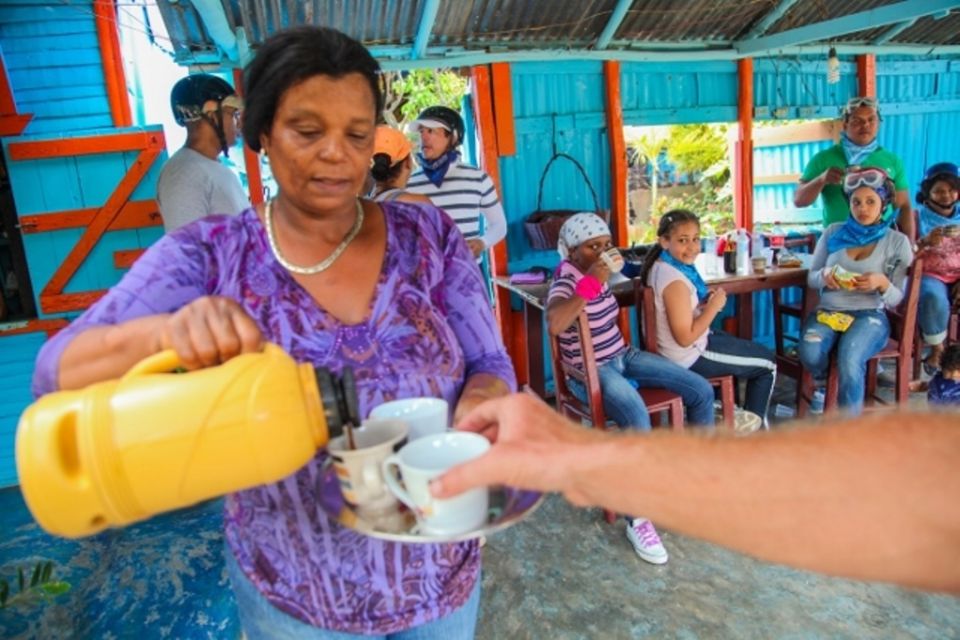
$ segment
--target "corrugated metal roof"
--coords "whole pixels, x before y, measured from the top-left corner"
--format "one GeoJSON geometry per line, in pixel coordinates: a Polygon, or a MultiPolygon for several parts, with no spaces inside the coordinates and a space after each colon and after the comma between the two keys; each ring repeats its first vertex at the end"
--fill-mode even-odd
{"type": "MultiPolygon", "coordinates": [[[[241,37],[241,56],[282,27],[306,24],[334,27],[364,42],[381,59],[410,60],[420,27],[428,28],[427,49],[420,57],[441,65],[461,55],[461,64],[476,63],[469,54],[484,55],[490,58],[539,50],[546,57],[565,51],[576,55],[637,60],[640,53],[668,56],[673,52],[730,59],[740,57],[736,47],[766,16],[772,16],[782,0],[632,0],[618,24],[614,22],[620,0],[583,0],[577,3],[554,0],[436,0],[317,0],[157,0],[180,63],[221,63],[221,53],[193,4],[202,2],[214,15],[222,4],[222,16],[215,16],[241,37]],[[603,51],[598,51],[598,42],[608,24],[617,26],[603,51]],[[424,18],[427,7],[436,7],[435,18],[424,18]]],[[[899,3],[895,0],[849,0],[841,2],[822,0],[799,0],[761,34],[767,37],[805,26],[899,3]]],[[[888,45],[908,44],[942,46],[960,45],[960,12],[956,11],[944,18],[921,17],[891,38],[888,45]]],[[[863,46],[891,31],[895,22],[829,39],[829,44],[863,46]]],[[[904,21],[924,11],[916,4],[904,9],[904,21]]],[[[761,58],[766,52],[753,53],[761,58]]]]}

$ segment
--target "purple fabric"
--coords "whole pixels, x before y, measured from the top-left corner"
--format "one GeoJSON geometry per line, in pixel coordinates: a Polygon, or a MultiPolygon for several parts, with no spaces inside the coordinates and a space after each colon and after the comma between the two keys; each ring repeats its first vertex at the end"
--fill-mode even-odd
{"type": "MultiPolygon", "coordinates": [[[[297,360],[340,370],[345,364],[355,368],[361,412],[366,416],[375,405],[398,398],[421,396],[444,397],[453,407],[469,375],[490,372],[515,387],[515,376],[500,339],[477,266],[452,220],[436,208],[393,202],[382,204],[387,222],[387,252],[368,318],[358,325],[344,325],[325,313],[273,258],[257,215],[250,209],[236,217],[214,216],[194,222],[159,240],[108,294],[45,345],[38,356],[33,389],[36,396],[56,389],[58,361],[66,344],[81,330],[95,325],[112,324],[149,314],[169,312],[202,295],[222,295],[238,300],[258,323],[268,339],[279,344],[297,360]]],[[[466,601],[479,575],[480,553],[476,543],[432,545],[382,543],[331,523],[317,504],[317,485],[325,453],[320,451],[313,461],[284,481],[227,496],[225,524],[227,542],[244,572],[277,608],[318,627],[354,633],[383,634],[400,631],[447,615],[466,601]]]]}

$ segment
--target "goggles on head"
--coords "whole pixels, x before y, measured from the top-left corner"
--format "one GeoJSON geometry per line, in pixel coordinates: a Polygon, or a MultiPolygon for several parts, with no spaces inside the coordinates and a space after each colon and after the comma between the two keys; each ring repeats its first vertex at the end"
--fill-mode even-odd
{"type": "Polygon", "coordinates": [[[875,190],[883,189],[890,177],[882,169],[871,168],[847,173],[844,178],[843,187],[845,193],[850,194],[858,188],[862,186],[866,186],[875,190]]]}
{"type": "Polygon", "coordinates": [[[875,98],[864,96],[856,97],[850,99],[842,109],[842,115],[845,117],[849,116],[855,109],[862,107],[866,107],[876,111],[879,118],[879,103],[875,98]]]}

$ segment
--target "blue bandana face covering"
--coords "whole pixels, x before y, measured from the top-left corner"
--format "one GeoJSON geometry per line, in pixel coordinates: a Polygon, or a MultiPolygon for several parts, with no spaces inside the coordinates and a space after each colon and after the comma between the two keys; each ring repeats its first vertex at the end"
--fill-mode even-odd
{"type": "Polygon", "coordinates": [[[955,204],[953,209],[949,216],[944,216],[936,212],[924,204],[919,207],[918,211],[919,229],[920,237],[927,236],[936,227],[956,224],[960,223],[960,216],[957,215],[960,210],[960,204],[955,204]]]}
{"type": "Polygon", "coordinates": [[[451,150],[433,160],[429,160],[424,157],[421,152],[416,153],[420,165],[425,175],[436,187],[440,187],[447,171],[452,163],[456,161],[459,157],[459,152],[455,150],[451,150]]]}
{"type": "Polygon", "coordinates": [[[845,132],[841,132],[840,137],[840,144],[847,160],[848,166],[858,166],[862,164],[870,154],[874,152],[879,146],[876,138],[866,145],[861,146],[856,144],[850,140],[845,132]]]}
{"type": "Polygon", "coordinates": [[[858,222],[851,213],[841,228],[829,238],[827,247],[830,254],[845,248],[866,246],[879,241],[890,229],[890,225],[894,212],[893,207],[887,204],[878,221],[870,225],[864,225],[858,222]]]}
{"type": "Polygon", "coordinates": [[[694,265],[689,265],[678,260],[671,255],[668,250],[664,249],[661,254],[659,259],[679,270],[694,286],[696,290],[698,299],[701,303],[705,300],[708,294],[708,287],[694,265]]]}

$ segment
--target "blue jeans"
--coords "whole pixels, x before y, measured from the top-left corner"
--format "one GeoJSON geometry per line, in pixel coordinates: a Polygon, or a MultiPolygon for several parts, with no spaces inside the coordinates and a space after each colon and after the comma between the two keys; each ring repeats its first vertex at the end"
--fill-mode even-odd
{"type": "Polygon", "coordinates": [[[768,409],[776,378],[776,362],[774,353],[762,345],[723,333],[717,332],[709,335],[706,351],[691,365],[690,369],[706,378],[730,375],[746,380],[746,395],[744,408],[760,416],[766,426],[768,409]]]}
{"type": "MultiPolygon", "coordinates": [[[[651,428],[650,415],[636,388],[661,388],[681,395],[686,411],[686,421],[691,424],[709,426],[714,424],[713,400],[714,394],[711,385],[701,376],[684,368],[661,356],[631,347],[598,368],[598,373],[605,415],[620,427],[647,430],[651,428]]],[[[582,401],[586,402],[586,390],[577,380],[569,380],[570,390],[582,401]]]]}
{"type": "Polygon", "coordinates": [[[854,317],[854,321],[846,332],[840,333],[817,321],[814,314],[807,320],[799,347],[799,357],[804,367],[810,371],[814,378],[822,379],[826,377],[829,364],[829,357],[833,347],[837,346],[837,362],[839,378],[839,407],[856,416],[862,412],[864,398],[867,361],[885,346],[890,332],[889,322],[885,312],[878,310],[845,311],[854,317]]]}
{"type": "Polygon", "coordinates": [[[444,617],[407,630],[386,635],[362,635],[323,629],[315,627],[289,615],[272,605],[243,573],[229,549],[225,547],[226,566],[236,600],[241,625],[247,640],[342,640],[379,638],[393,640],[470,640],[474,637],[479,608],[482,581],[479,577],[469,597],[463,606],[444,617]]]}
{"type": "Polygon", "coordinates": [[[951,305],[949,294],[950,285],[925,274],[921,279],[918,318],[923,339],[925,343],[932,345],[940,345],[946,338],[951,305]]]}

